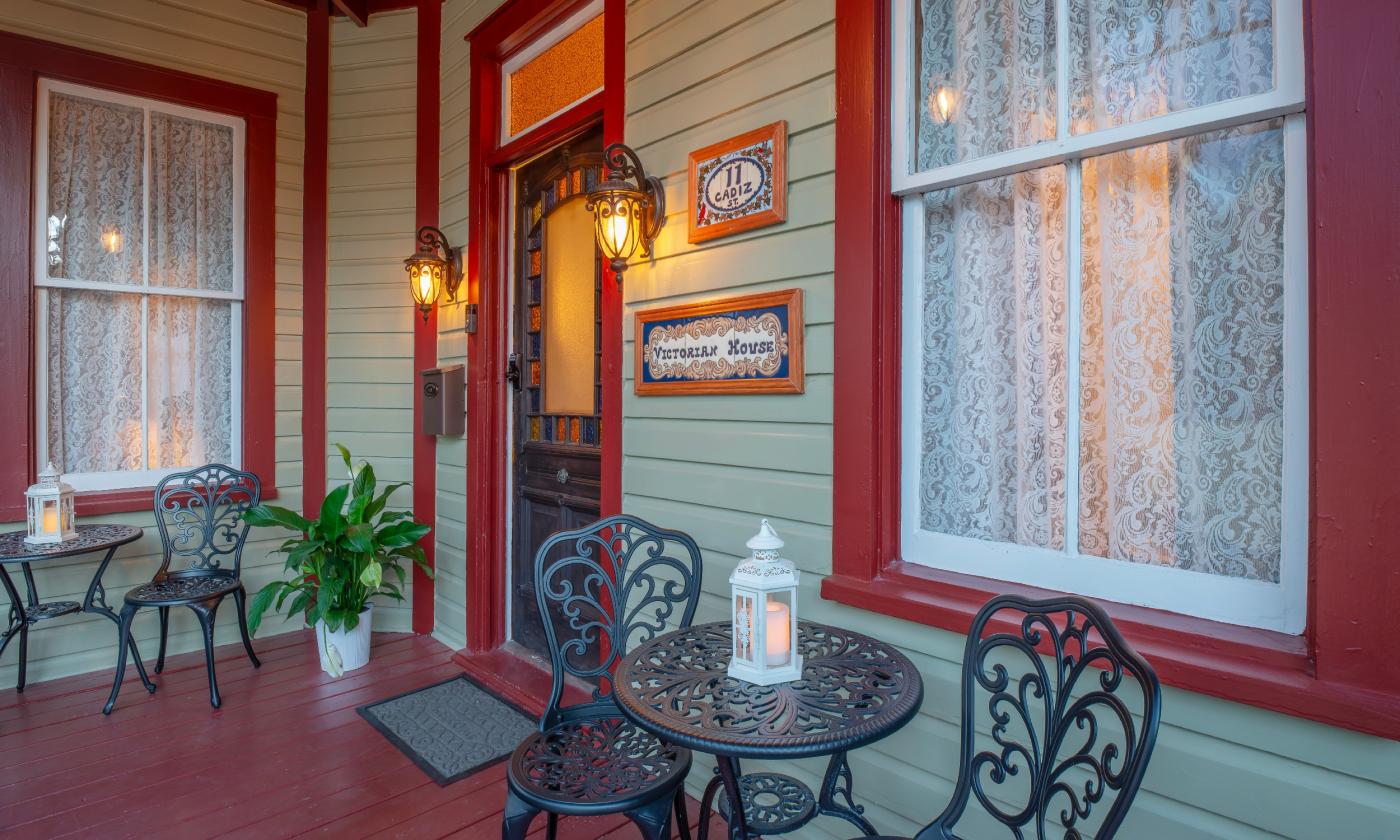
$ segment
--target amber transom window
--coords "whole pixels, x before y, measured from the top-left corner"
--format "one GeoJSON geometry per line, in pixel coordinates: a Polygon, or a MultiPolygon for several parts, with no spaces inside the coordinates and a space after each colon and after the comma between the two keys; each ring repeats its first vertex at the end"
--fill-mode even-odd
{"type": "Polygon", "coordinates": [[[519,136],[584,99],[602,90],[604,82],[604,19],[601,0],[590,4],[542,36],[504,63],[502,70],[502,142],[519,136]]]}

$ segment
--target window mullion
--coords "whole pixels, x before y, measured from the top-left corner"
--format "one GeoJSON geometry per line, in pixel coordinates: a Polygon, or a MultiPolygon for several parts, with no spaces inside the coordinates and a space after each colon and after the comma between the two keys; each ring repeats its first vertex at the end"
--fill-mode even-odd
{"type": "Polygon", "coordinates": [[[1082,163],[1076,159],[1067,162],[1067,207],[1065,223],[1066,247],[1066,407],[1065,476],[1065,551],[1073,556],[1079,554],[1080,438],[1081,412],[1081,352],[1082,230],[1082,163]]]}
{"type": "MultiPolygon", "coordinates": [[[[142,290],[150,288],[150,241],[151,219],[150,194],[151,162],[151,130],[150,109],[143,110],[143,162],[142,185],[143,208],[142,223],[142,290]]],[[[149,409],[148,400],[149,354],[148,341],[149,297],[143,293],[141,297],[141,375],[140,380],[141,428],[140,432],[142,469],[150,469],[149,446],[149,409]]]]}
{"type": "Polygon", "coordinates": [[[1056,139],[1062,142],[1069,137],[1070,128],[1069,86],[1070,82],[1069,63],[1069,14],[1068,5],[1071,0],[1056,0],[1056,139]]]}

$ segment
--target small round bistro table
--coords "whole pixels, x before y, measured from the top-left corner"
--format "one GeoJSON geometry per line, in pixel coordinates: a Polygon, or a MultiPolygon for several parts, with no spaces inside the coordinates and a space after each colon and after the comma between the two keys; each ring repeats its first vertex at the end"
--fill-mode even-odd
{"type": "Polygon", "coordinates": [[[674,743],[716,755],[718,776],[707,785],[701,804],[701,839],[706,837],[711,804],[721,784],[728,799],[720,808],[728,820],[730,840],[792,832],[822,813],[848,820],[868,836],[877,834],[853,798],[853,778],[847,759],[848,751],[885,737],[907,723],[919,710],[923,692],[921,677],[911,661],[891,645],[855,632],[817,623],[799,622],[798,650],[804,660],[801,680],[764,687],[731,678],[726,674],[732,651],[732,629],[727,621],[681,629],[640,644],[622,658],[615,675],[614,695],[623,713],[637,724],[674,743]],[[815,794],[798,779],[778,773],[742,774],[739,758],[795,758],[831,755],[820,791],[815,794]]]}
{"type": "MultiPolygon", "coordinates": [[[[41,621],[81,612],[102,614],[120,627],[120,618],[106,603],[102,578],[117,549],[140,538],[144,531],[135,525],[77,525],[77,538],[56,544],[35,546],[24,543],[25,530],[0,534],[0,582],[10,598],[9,624],[0,640],[0,656],[16,634],[20,635],[17,691],[23,692],[26,680],[28,630],[30,626],[41,621]],[[91,580],[83,602],[67,601],[40,602],[30,563],[76,555],[106,551],[91,580]],[[22,600],[6,567],[13,564],[21,566],[27,590],[27,599],[22,600]]],[[[156,687],[147,676],[134,640],[128,638],[138,673],[148,692],[154,693],[156,687]]],[[[118,637],[118,654],[122,640],[118,637]]]]}

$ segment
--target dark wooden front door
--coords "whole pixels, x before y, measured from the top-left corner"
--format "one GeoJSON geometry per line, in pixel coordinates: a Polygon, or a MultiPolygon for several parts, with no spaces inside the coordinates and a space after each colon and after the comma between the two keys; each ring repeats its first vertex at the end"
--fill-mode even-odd
{"type": "Polygon", "coordinates": [[[586,193],[600,180],[602,138],[596,130],[523,166],[516,174],[515,321],[510,377],[514,385],[513,516],[511,638],[546,657],[549,651],[537,607],[533,575],[535,553],[552,532],[584,526],[599,518],[601,425],[600,420],[600,329],[601,259],[595,243],[591,214],[584,209],[586,193]]]}

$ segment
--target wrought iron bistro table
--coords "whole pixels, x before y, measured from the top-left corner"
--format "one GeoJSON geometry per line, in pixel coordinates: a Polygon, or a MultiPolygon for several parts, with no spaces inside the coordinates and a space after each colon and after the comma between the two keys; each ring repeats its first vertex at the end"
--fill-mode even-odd
{"type": "MultiPolygon", "coordinates": [[[[0,641],[0,656],[17,633],[20,637],[17,691],[24,691],[26,677],[28,628],[38,622],[80,612],[90,612],[105,616],[120,628],[120,618],[106,603],[102,577],[117,549],[140,538],[144,531],[135,525],[77,525],[75,539],[53,545],[33,546],[24,544],[25,531],[17,531],[0,534],[0,580],[10,600],[9,623],[0,641]],[[105,550],[106,554],[93,575],[83,602],[67,601],[40,602],[31,566],[32,562],[99,552],[105,550]],[[21,566],[27,590],[27,597],[23,602],[6,567],[13,564],[21,566]]],[[[147,676],[134,640],[127,638],[138,673],[148,692],[154,693],[156,687],[147,676]]]]}
{"type": "Polygon", "coordinates": [[[880,739],[899,729],[915,715],[923,699],[922,679],[910,660],[890,645],[861,634],[826,625],[800,621],[798,649],[803,658],[802,680],[763,687],[732,679],[726,674],[732,651],[732,629],[727,621],[680,629],[638,645],[621,660],[615,676],[614,690],[617,703],[628,718],[674,743],[717,756],[717,776],[707,785],[701,804],[701,839],[706,837],[711,805],[721,784],[727,793],[721,810],[728,820],[730,840],[792,832],[821,814],[844,818],[870,837],[877,834],[853,798],[853,778],[847,759],[848,751],[880,739]],[[831,755],[820,790],[816,795],[798,779],[778,773],[742,774],[739,758],[795,758],[831,755]]]}

